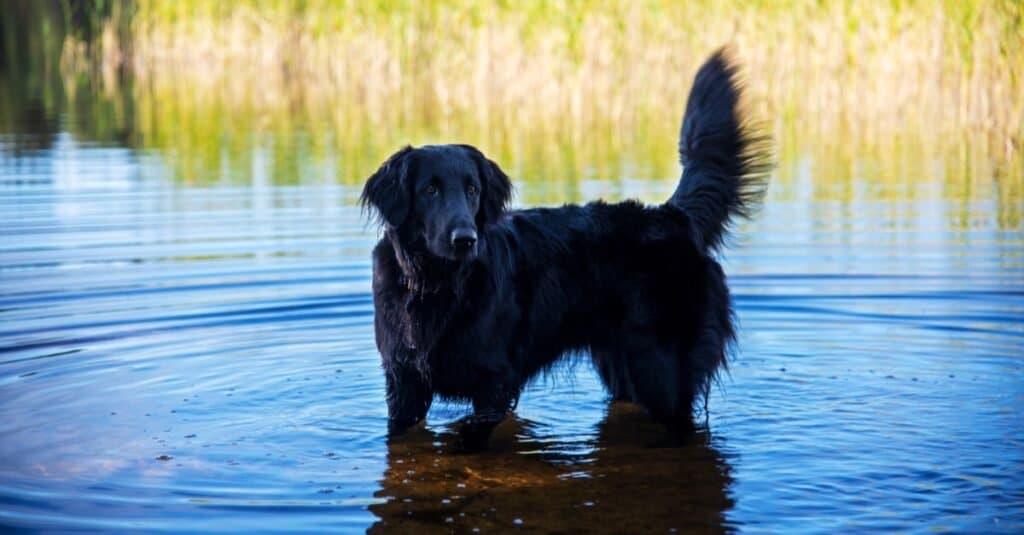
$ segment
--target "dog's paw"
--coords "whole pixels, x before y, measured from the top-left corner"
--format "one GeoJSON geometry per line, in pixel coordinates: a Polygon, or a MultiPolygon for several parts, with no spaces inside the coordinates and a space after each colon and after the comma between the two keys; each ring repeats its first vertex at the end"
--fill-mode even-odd
{"type": "Polygon", "coordinates": [[[388,438],[392,439],[400,437],[404,435],[412,429],[423,426],[425,419],[388,419],[388,438]]]}

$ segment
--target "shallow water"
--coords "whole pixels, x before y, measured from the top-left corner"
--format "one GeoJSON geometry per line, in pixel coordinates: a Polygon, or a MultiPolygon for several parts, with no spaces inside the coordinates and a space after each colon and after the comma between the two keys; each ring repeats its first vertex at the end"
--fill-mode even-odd
{"type": "MultiPolygon", "coordinates": [[[[162,174],[165,154],[76,141],[60,133],[48,146],[0,153],[0,526],[63,529],[318,531],[325,529],[384,532],[523,529],[537,531],[862,531],[1017,531],[1024,527],[1024,357],[1024,243],[1019,222],[1005,222],[1005,200],[959,201],[926,183],[900,200],[878,200],[864,192],[828,201],[807,171],[776,187],[757,220],[740,227],[726,261],[741,323],[741,350],[711,397],[705,428],[684,446],[660,447],[661,430],[633,405],[610,405],[589,364],[566,365],[528,389],[514,417],[499,426],[489,451],[473,455],[455,452],[449,426],[466,408],[440,404],[430,411],[428,427],[389,445],[386,441],[383,383],[372,335],[369,252],[377,234],[355,207],[357,187],[326,184],[275,186],[258,160],[248,184],[190,188],[162,174]]],[[[621,180],[579,182],[568,188],[520,185],[520,198],[664,198],[674,182],[621,180]]]]}

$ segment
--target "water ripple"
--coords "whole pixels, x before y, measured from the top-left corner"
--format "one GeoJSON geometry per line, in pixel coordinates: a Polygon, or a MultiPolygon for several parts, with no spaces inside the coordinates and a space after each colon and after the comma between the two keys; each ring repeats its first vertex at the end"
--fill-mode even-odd
{"type": "MultiPolygon", "coordinates": [[[[437,402],[428,415],[429,425],[389,444],[385,438],[383,381],[373,337],[369,250],[377,236],[355,204],[356,188],[332,186],[179,188],[144,185],[115,191],[65,191],[30,177],[16,186],[0,186],[0,449],[0,525],[54,530],[279,531],[295,524],[314,531],[408,531],[474,524],[498,530],[517,524],[559,529],[796,531],[810,524],[823,531],[901,531],[931,529],[974,532],[1024,529],[1021,509],[1024,433],[1024,243],[1018,232],[992,227],[957,229],[949,221],[958,207],[928,199],[903,205],[862,202],[858,213],[821,201],[773,200],[756,223],[741,227],[726,262],[741,324],[740,347],[729,372],[713,390],[702,430],[685,443],[666,444],[661,429],[633,405],[609,403],[584,355],[529,386],[514,417],[500,425],[488,453],[460,454],[454,429],[468,407],[437,402]]],[[[640,182],[629,187],[641,197],[657,198],[673,184],[640,182]]]]}

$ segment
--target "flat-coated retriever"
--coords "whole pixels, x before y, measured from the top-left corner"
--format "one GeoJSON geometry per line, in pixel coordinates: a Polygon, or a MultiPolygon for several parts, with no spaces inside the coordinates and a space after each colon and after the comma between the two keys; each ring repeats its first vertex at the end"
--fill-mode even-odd
{"type": "Polygon", "coordinates": [[[434,397],[471,401],[474,411],[462,428],[466,435],[479,444],[515,405],[525,384],[568,354],[588,351],[612,398],[641,403],[653,417],[675,430],[691,429],[693,405],[724,365],[735,335],[730,295],[722,268],[714,257],[734,216],[746,216],[763,192],[769,170],[768,141],[739,116],[737,68],[724,51],[718,51],[697,72],[681,126],[679,149],[683,170],[679,186],[666,203],[653,207],[630,201],[507,211],[512,188],[506,173],[474,147],[466,145],[406,147],[393,154],[367,181],[360,200],[378,213],[384,235],[372,253],[376,340],[385,370],[390,433],[398,433],[423,419],[434,397]]]}

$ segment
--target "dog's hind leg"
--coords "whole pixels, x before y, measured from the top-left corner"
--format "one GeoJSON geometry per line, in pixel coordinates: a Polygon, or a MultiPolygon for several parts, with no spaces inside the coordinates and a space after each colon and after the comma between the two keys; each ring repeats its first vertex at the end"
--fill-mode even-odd
{"type": "Polygon", "coordinates": [[[626,401],[635,402],[636,398],[626,362],[626,357],[618,347],[592,347],[591,355],[594,366],[613,401],[626,401]]]}
{"type": "Polygon", "coordinates": [[[694,398],[694,393],[682,361],[674,350],[647,342],[634,342],[631,349],[626,354],[626,366],[635,392],[636,402],[644,406],[652,417],[666,425],[671,431],[684,431],[692,429],[692,405],[694,398]]]}

